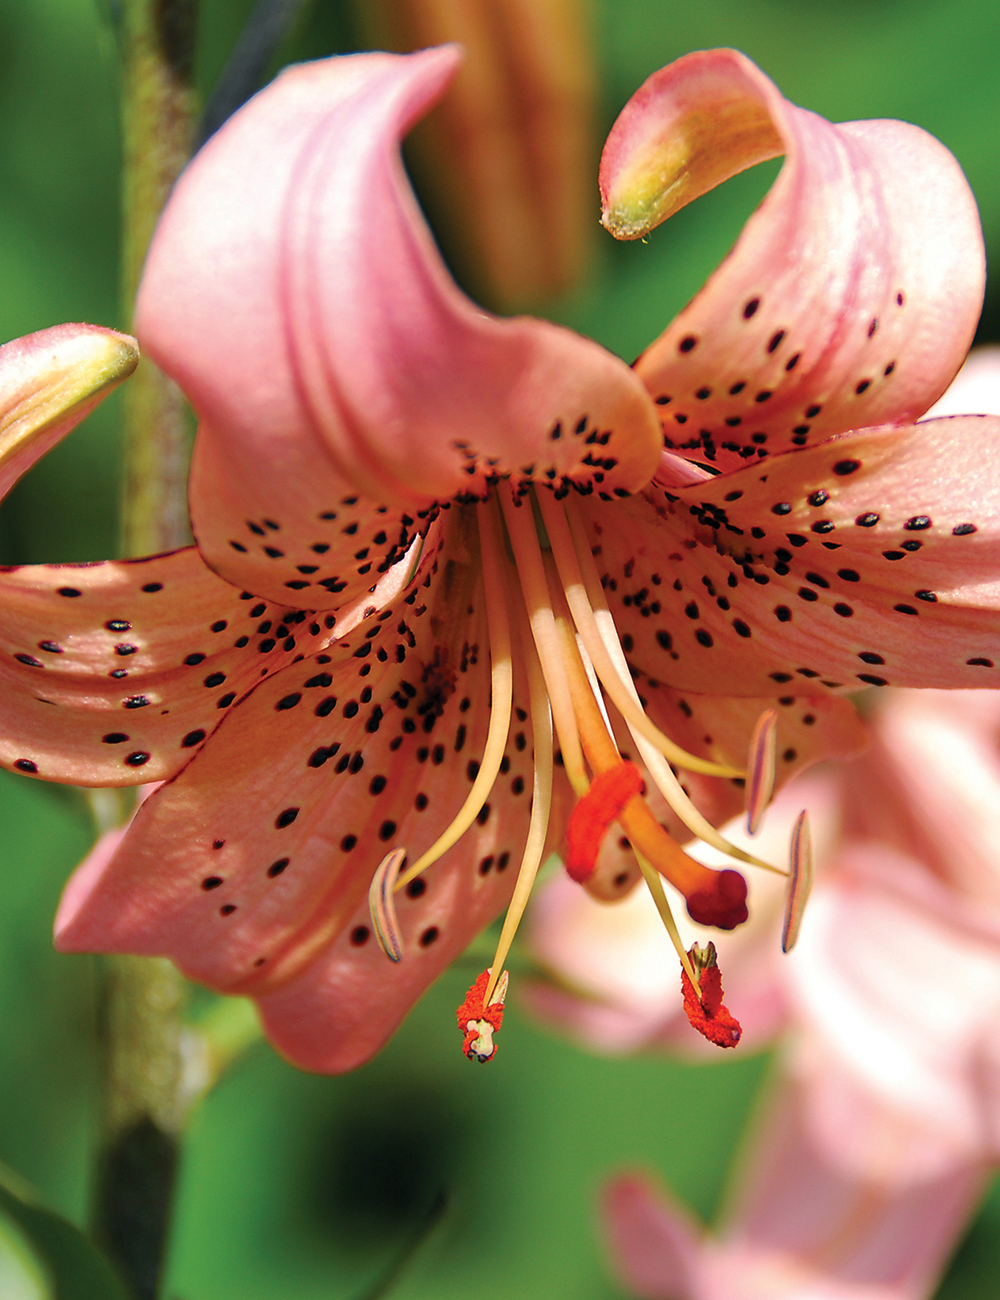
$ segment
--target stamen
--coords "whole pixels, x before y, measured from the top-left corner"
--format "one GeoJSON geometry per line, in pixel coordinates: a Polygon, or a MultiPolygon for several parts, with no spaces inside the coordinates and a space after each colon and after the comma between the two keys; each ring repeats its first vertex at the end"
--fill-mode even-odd
{"type": "MultiPolygon", "coordinates": [[[[505,918],[491,970],[497,973],[502,970],[528,901],[534,881],[544,853],[551,808],[553,773],[553,739],[551,714],[542,671],[529,636],[522,637],[528,674],[534,753],[534,774],[531,812],[527,837],[513,895],[505,918]]],[[[494,993],[494,979],[492,974],[484,995],[484,1004],[489,1005],[494,993]]]]}
{"type": "MultiPolygon", "coordinates": [[[[629,728],[649,775],[669,805],[692,833],[706,843],[737,860],[780,875],[788,874],[726,840],[695,806],[683,789],[678,778],[658,750],[629,728]]],[[[604,598],[599,579],[574,502],[565,502],[564,507],[571,527],[580,566],[584,576],[587,594],[603,642],[617,670],[619,679],[639,705],[639,696],[631,677],[612,616],[604,598]]]]}
{"type": "Polygon", "coordinates": [[[468,991],[465,1000],[456,1011],[459,1029],[463,1034],[463,1050],[468,1059],[477,1059],[482,1063],[495,1058],[496,1048],[492,1035],[502,1029],[503,1011],[508,985],[508,973],[504,971],[497,982],[492,1001],[487,999],[487,984],[492,980],[492,968],[486,968],[468,991]]]}
{"type": "Polygon", "coordinates": [[[714,943],[710,942],[704,950],[695,944],[689,951],[689,956],[700,974],[700,996],[686,972],[682,970],[682,986],[685,1012],[692,1026],[712,1043],[723,1048],[733,1048],[739,1043],[742,1033],[741,1027],[722,1002],[723,992],[721,977],[714,943]]]}
{"type": "Polygon", "coordinates": [[[498,776],[506,745],[512,708],[513,672],[509,623],[503,580],[504,559],[495,507],[488,503],[476,510],[479,525],[482,566],[490,641],[491,663],[491,710],[487,738],[476,779],[458,814],[429,849],[400,876],[395,887],[397,891],[435,862],[466,833],[483,807],[498,776]]]}
{"type": "Polygon", "coordinates": [[[776,770],[777,727],[778,717],[776,710],[769,708],[762,713],[756,725],[750,742],[748,768],[747,829],[750,835],[755,835],[759,828],[765,811],[773,795],[776,770]]]}
{"type": "Polygon", "coordinates": [[[628,803],[643,793],[644,783],[640,772],[633,763],[622,761],[609,770],[602,772],[595,777],[588,792],[576,804],[570,817],[567,834],[568,853],[564,863],[569,876],[580,884],[592,875],[604,836],[612,823],[620,819],[628,803]]]}
{"type": "Polygon", "coordinates": [[[531,510],[523,506],[517,507],[509,493],[503,493],[500,498],[532,632],[547,690],[567,776],[578,798],[590,787],[586,775],[573,703],[565,676],[558,647],[558,636],[537,535],[531,510]]]}
{"type": "Polygon", "coordinates": [[[723,778],[742,777],[746,774],[741,770],[692,755],[670,739],[650,720],[636,700],[626,690],[601,638],[587,594],[578,559],[564,511],[548,492],[540,492],[538,501],[570,611],[602,685],[630,728],[636,730],[671,762],[688,770],[723,778]]]}
{"type": "Polygon", "coordinates": [[[653,866],[640,853],[635,855],[644,879],[667,933],[680,961],[682,967],[699,998],[702,996],[698,975],[684,946],[659,874],[653,866]]]}
{"type": "Polygon", "coordinates": [[[781,944],[783,953],[789,953],[797,942],[806,904],[813,884],[813,862],[811,837],[807,810],[802,810],[795,823],[790,841],[790,867],[781,944]]]}
{"type": "Polygon", "coordinates": [[[389,959],[394,962],[399,962],[405,954],[393,896],[394,887],[407,851],[402,848],[396,848],[386,855],[374,873],[369,890],[369,907],[374,931],[378,944],[389,959]]]}

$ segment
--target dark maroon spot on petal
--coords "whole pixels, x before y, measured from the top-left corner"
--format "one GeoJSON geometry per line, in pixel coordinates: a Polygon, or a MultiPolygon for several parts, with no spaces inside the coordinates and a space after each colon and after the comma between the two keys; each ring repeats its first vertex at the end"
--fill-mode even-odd
{"type": "Polygon", "coordinates": [[[868,684],[875,686],[884,686],[888,684],[886,679],[876,675],[864,673],[862,674],[857,674],[858,679],[868,684]]]}
{"type": "Polygon", "coordinates": [[[806,573],[806,580],[815,585],[824,588],[829,588],[829,583],[825,578],[815,573],[806,573]]]}
{"type": "Polygon", "coordinates": [[[340,847],[343,852],[350,852],[357,845],[357,837],[352,834],[348,834],[341,839],[340,847]]]}
{"type": "Polygon", "coordinates": [[[833,472],[839,476],[846,476],[851,474],[857,470],[861,465],[860,461],[852,459],[846,459],[836,463],[833,467],[833,472]]]}
{"type": "Polygon", "coordinates": [[[395,835],[397,827],[395,822],[391,820],[385,820],[382,824],[379,830],[379,837],[383,842],[387,842],[395,835]]]}
{"type": "Polygon", "coordinates": [[[290,859],[287,857],[276,860],[267,870],[267,875],[272,878],[276,877],[282,873],[290,864],[290,859]]]}
{"type": "Polygon", "coordinates": [[[932,520],[927,515],[919,515],[909,518],[904,525],[904,529],[908,531],[922,531],[932,526],[932,520]]]}
{"type": "Polygon", "coordinates": [[[788,748],[783,752],[782,759],[787,762],[794,762],[797,758],[797,751],[793,748],[788,748]]]}
{"type": "Polygon", "coordinates": [[[885,665],[885,659],[876,652],[859,652],[858,657],[864,662],[873,665],[885,665]]]}
{"type": "Polygon", "coordinates": [[[799,597],[809,602],[814,602],[819,599],[816,592],[809,588],[801,587],[798,592],[799,597]]]}
{"type": "Polygon", "coordinates": [[[970,666],[980,666],[992,668],[994,665],[993,661],[987,658],[978,657],[976,658],[967,659],[966,664],[970,666]]]}
{"type": "Polygon", "coordinates": [[[868,528],[875,526],[880,520],[880,514],[873,512],[866,512],[856,517],[855,522],[857,526],[868,528]]]}
{"type": "Polygon", "coordinates": [[[696,640],[705,648],[710,648],[715,644],[711,635],[706,629],[698,629],[695,633],[696,640]]]}
{"type": "Polygon", "coordinates": [[[870,339],[878,329],[879,321],[877,317],[874,317],[870,322],[867,333],[870,339]]]}
{"type": "Polygon", "coordinates": [[[738,381],[729,388],[729,394],[734,396],[741,392],[746,386],[745,381],[738,381]]]}
{"type": "Polygon", "coordinates": [[[202,890],[210,891],[216,889],[224,883],[223,878],[218,876],[208,876],[201,883],[202,890]]]}
{"type": "Polygon", "coordinates": [[[659,630],[656,634],[657,641],[660,647],[665,650],[670,650],[672,646],[672,637],[667,631],[659,630]]]}
{"type": "Polygon", "coordinates": [[[359,947],[367,943],[370,936],[370,931],[368,927],[360,925],[353,928],[350,935],[350,942],[352,946],[359,947]]]}
{"type": "Polygon", "coordinates": [[[712,390],[707,387],[702,387],[695,394],[696,398],[700,400],[705,400],[711,396],[712,390]]]}
{"type": "Polygon", "coordinates": [[[829,498],[828,494],[825,489],[820,489],[810,494],[808,498],[809,504],[816,507],[822,506],[829,498]]]}
{"type": "Polygon", "coordinates": [[[332,676],[328,673],[323,672],[308,679],[304,684],[305,688],[324,687],[329,687],[332,683],[332,676]]]}
{"type": "Polygon", "coordinates": [[[785,336],[785,330],[778,330],[771,338],[767,346],[767,352],[771,355],[780,345],[785,336]]]}
{"type": "Polygon", "coordinates": [[[896,293],[896,302],[898,306],[904,305],[904,295],[901,291],[896,293]]]}
{"type": "Polygon", "coordinates": [[[842,617],[853,617],[854,611],[852,607],[845,603],[839,602],[833,606],[835,613],[842,617]]]}
{"type": "Polygon", "coordinates": [[[275,820],[275,827],[281,829],[291,825],[296,819],[300,811],[298,807],[291,807],[282,811],[275,820]]]}
{"type": "Polygon", "coordinates": [[[408,883],[405,888],[405,892],[409,898],[414,899],[422,897],[426,892],[427,888],[426,881],[422,878],[418,877],[408,883]]]}
{"type": "Polygon", "coordinates": [[[143,765],[150,760],[150,753],[143,751],[136,751],[126,756],[125,763],[132,767],[138,767],[143,765]]]}
{"type": "Polygon", "coordinates": [[[791,504],[787,502],[780,502],[771,507],[772,513],[779,516],[782,516],[790,514],[792,510],[791,504]]]}
{"type": "Polygon", "coordinates": [[[181,743],[181,747],[188,748],[195,746],[205,739],[207,733],[202,729],[197,729],[186,734],[181,743]]]}
{"type": "Polygon", "coordinates": [[[283,697],[275,706],[275,711],[284,711],[292,708],[298,705],[302,698],[301,692],[295,692],[283,697]]]}
{"type": "Polygon", "coordinates": [[[163,584],[158,582],[151,582],[142,586],[141,590],[145,593],[154,593],[163,589],[163,584]]]}
{"type": "Polygon", "coordinates": [[[47,652],[60,654],[63,653],[63,648],[53,641],[43,641],[38,643],[40,649],[47,652]]]}
{"type": "Polygon", "coordinates": [[[885,368],[883,374],[887,377],[892,374],[895,368],[896,363],[893,361],[888,364],[885,368]]]}
{"type": "Polygon", "coordinates": [[[437,926],[432,926],[424,930],[419,939],[421,947],[428,947],[434,943],[439,936],[439,930],[437,926]]]}
{"type": "Polygon", "coordinates": [[[327,717],[337,705],[337,698],[332,696],[326,698],[317,705],[314,711],[316,717],[327,717]]]}
{"type": "Polygon", "coordinates": [[[820,413],[822,409],[821,405],[812,405],[805,410],[805,417],[808,419],[812,419],[820,413]]]}
{"type": "Polygon", "coordinates": [[[857,384],[855,391],[857,395],[861,395],[870,387],[871,381],[870,379],[864,379],[857,384]]]}
{"type": "Polygon", "coordinates": [[[249,612],[249,616],[253,618],[258,618],[266,611],[266,603],[261,602],[254,606],[249,612]]]}
{"type": "Polygon", "coordinates": [[[491,811],[491,804],[485,803],[476,818],[478,826],[483,826],[488,822],[491,811]]]}
{"type": "Polygon", "coordinates": [[[138,695],[126,698],[123,702],[123,707],[127,709],[135,709],[148,706],[150,702],[148,698],[144,695],[138,695]]]}
{"type": "Polygon", "coordinates": [[[933,591],[923,589],[915,592],[914,595],[921,600],[930,603],[937,603],[938,597],[933,591]]]}
{"type": "Polygon", "coordinates": [[[17,770],[27,773],[37,773],[38,769],[37,765],[34,761],[26,759],[19,759],[15,761],[14,766],[17,770]]]}
{"type": "Polygon", "coordinates": [[[18,661],[26,666],[39,667],[43,667],[42,663],[36,658],[26,653],[18,653],[13,656],[18,661]]]}
{"type": "Polygon", "coordinates": [[[751,629],[745,622],[739,619],[733,621],[733,628],[741,638],[749,638],[751,635],[751,629]]]}
{"type": "Polygon", "coordinates": [[[762,390],[756,395],[755,400],[758,403],[766,402],[772,395],[772,390],[762,390]]]}
{"type": "Polygon", "coordinates": [[[974,534],[977,530],[977,525],[970,523],[963,523],[953,528],[951,533],[955,536],[964,536],[974,534]]]}
{"type": "Polygon", "coordinates": [[[786,372],[792,371],[800,360],[801,354],[797,353],[792,356],[785,366],[786,372]]]}
{"type": "Polygon", "coordinates": [[[228,625],[227,620],[218,620],[211,625],[211,632],[217,633],[225,630],[228,625]]]}
{"type": "Polygon", "coordinates": [[[68,586],[66,587],[61,587],[57,589],[57,594],[64,597],[71,598],[82,596],[81,590],[68,586]]]}
{"type": "Polygon", "coordinates": [[[220,697],[217,703],[217,708],[222,709],[229,707],[232,704],[236,697],[235,692],[229,692],[220,697]]]}
{"type": "Polygon", "coordinates": [[[480,861],[478,869],[480,875],[483,876],[487,875],[492,867],[494,862],[494,855],[488,855],[480,861]]]}
{"type": "Polygon", "coordinates": [[[509,864],[510,856],[509,852],[505,851],[498,856],[496,870],[499,872],[503,872],[509,864]]]}
{"type": "Polygon", "coordinates": [[[129,736],[125,733],[113,732],[102,736],[103,743],[110,744],[117,744],[125,742],[129,740],[129,736]]]}
{"type": "Polygon", "coordinates": [[[682,353],[690,353],[696,346],[698,341],[696,337],[692,336],[687,336],[679,343],[679,351],[682,353]]]}
{"type": "Polygon", "coordinates": [[[237,541],[230,539],[229,544],[235,550],[242,553],[247,553],[247,547],[237,541]]]}
{"type": "Polygon", "coordinates": [[[834,522],[827,520],[822,520],[814,523],[811,527],[811,531],[818,534],[827,534],[833,531],[835,527],[834,522]]]}
{"type": "Polygon", "coordinates": [[[750,319],[756,312],[760,304],[760,298],[753,298],[744,305],[743,314],[745,319],[750,319]]]}
{"type": "Polygon", "coordinates": [[[132,625],[129,621],[117,619],[113,619],[106,622],[104,626],[107,630],[118,633],[130,630],[132,625]]]}
{"type": "Polygon", "coordinates": [[[857,582],[860,580],[860,576],[858,572],[848,568],[838,569],[838,576],[845,581],[852,582],[857,582]]]}
{"type": "Polygon", "coordinates": [[[233,914],[237,909],[236,905],[230,903],[222,906],[219,910],[219,914],[222,916],[228,916],[233,914]]]}
{"type": "Polygon", "coordinates": [[[774,612],[779,621],[784,622],[789,622],[792,618],[792,612],[786,605],[780,605],[774,608],[774,612]]]}
{"type": "Polygon", "coordinates": [[[903,614],[915,616],[918,614],[918,610],[912,606],[904,603],[900,603],[893,606],[896,611],[903,614]]]}
{"type": "Polygon", "coordinates": [[[215,672],[206,677],[203,683],[205,687],[212,688],[222,684],[226,679],[226,674],[221,672],[215,672]]]}
{"type": "Polygon", "coordinates": [[[196,652],[185,657],[184,664],[188,666],[194,666],[204,661],[207,657],[204,653],[196,652]]]}

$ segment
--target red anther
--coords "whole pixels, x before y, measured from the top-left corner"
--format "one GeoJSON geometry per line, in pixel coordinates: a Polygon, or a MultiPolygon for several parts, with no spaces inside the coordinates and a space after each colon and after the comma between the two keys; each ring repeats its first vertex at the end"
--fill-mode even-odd
{"type": "MultiPolygon", "coordinates": [[[[502,1000],[494,1000],[488,1006],[484,1006],[484,999],[491,972],[487,968],[477,979],[467,992],[465,1000],[456,1011],[458,1026],[463,1034],[463,1052],[470,1059],[478,1059],[483,1062],[493,1059],[496,1053],[496,1048],[492,1041],[492,1034],[499,1031],[503,1022],[504,1006],[502,1000]],[[474,1046],[478,1039],[484,1048],[488,1046],[488,1051],[477,1051],[474,1046]]],[[[497,993],[503,996],[498,985],[497,993]]],[[[504,990],[507,983],[504,977],[504,990]]]]}
{"type": "Polygon", "coordinates": [[[687,898],[687,910],[692,919],[700,924],[713,926],[723,930],[733,930],[748,919],[748,910],[746,904],[747,888],[746,881],[740,873],[730,868],[712,874],[712,883],[693,892],[687,898]]]}
{"type": "Polygon", "coordinates": [[[622,761],[610,769],[595,776],[590,789],[576,804],[570,817],[567,835],[568,850],[565,862],[566,869],[571,878],[582,884],[592,875],[603,838],[609,827],[619,816],[631,799],[643,793],[644,785],[641,773],[633,763],[622,761]]]}
{"type": "MultiPolygon", "coordinates": [[[[701,968],[698,976],[701,989],[700,1000],[687,973],[682,970],[682,985],[684,1009],[692,1027],[714,1044],[722,1048],[734,1048],[740,1040],[742,1032],[741,1027],[722,1002],[723,993],[721,972],[715,960],[714,946],[710,944],[711,962],[701,968]]],[[[697,967],[699,963],[696,956],[698,950],[696,945],[689,952],[697,967]]]]}

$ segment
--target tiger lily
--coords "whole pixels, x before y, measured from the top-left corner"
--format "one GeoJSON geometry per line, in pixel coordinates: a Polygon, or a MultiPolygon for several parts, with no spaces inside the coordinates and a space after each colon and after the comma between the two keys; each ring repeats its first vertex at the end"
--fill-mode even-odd
{"type": "MultiPolygon", "coordinates": [[[[864,733],[844,693],[868,684],[982,685],[999,656],[995,487],[985,468],[1000,434],[994,418],[912,423],[947,388],[971,341],[983,292],[983,246],[973,198],[951,154],[916,127],[890,121],[835,126],[789,103],[743,55],[723,50],[690,55],[653,76],[627,105],[608,139],[600,173],[605,225],[632,239],[735,172],[784,152],[784,170],[729,257],[698,296],[630,368],[591,341],[541,319],[492,317],[460,294],[440,260],[400,166],[399,139],[447,88],[460,54],[446,46],[409,56],[365,53],[287,70],[208,142],[176,186],[152,244],[135,317],[142,346],[184,388],[200,419],[189,491],[194,534],[207,565],[262,606],[264,644],[310,631],[292,663],[242,690],[210,735],[167,757],[175,775],[143,804],[117,850],[88,862],[66,891],[56,931],[60,948],[167,954],[194,980],[257,999],[269,1037],[293,1061],[320,1072],[349,1069],[377,1050],[427,983],[514,897],[496,960],[462,1006],[468,1052],[489,1060],[502,1009],[503,959],[539,861],[569,833],[569,871],[599,898],[618,899],[644,874],[671,925],[660,877],[677,886],[697,921],[730,929],[747,916],[744,876],[701,866],[678,847],[691,834],[727,850],[715,826],[739,808],[746,780],[754,821],[776,781],[820,756],[856,751],[864,733]]],[[[171,707],[168,695],[149,692],[151,721],[171,707]]]]}

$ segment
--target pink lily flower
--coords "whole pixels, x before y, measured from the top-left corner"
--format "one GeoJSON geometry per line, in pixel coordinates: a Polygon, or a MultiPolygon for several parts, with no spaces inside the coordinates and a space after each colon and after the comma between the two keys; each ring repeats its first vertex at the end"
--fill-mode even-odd
{"type": "MultiPolygon", "coordinates": [[[[1000,1010],[1000,883],[995,848],[1000,830],[1000,700],[991,692],[899,692],[888,694],[874,714],[874,745],[864,757],[824,780],[812,777],[781,795],[773,810],[779,820],[802,800],[826,799],[819,821],[834,830],[835,799],[840,808],[839,841],[829,838],[825,864],[794,954],[776,961],[765,925],[753,938],[757,951],[733,954],[726,968],[732,1006],[753,1026],[754,1007],[770,1000],[771,1020],[764,1032],[787,1031],[780,1072],[737,1167],[727,1211],[717,1232],[708,1235],[676,1200],[640,1175],[619,1176],[606,1190],[606,1223],[620,1272],[637,1295],[685,1300],[919,1300],[930,1295],[1000,1156],[1000,1060],[994,1027],[1000,1010]]],[[[552,884],[534,921],[535,946],[545,961],[569,950],[576,964],[560,969],[605,1002],[581,1001],[574,1016],[566,992],[550,991],[535,1005],[600,1048],[655,1043],[681,1047],[678,985],[669,1010],[661,1001],[660,1024],[642,1023],[630,1003],[643,998],[655,1007],[662,981],[647,980],[628,995],[628,965],[611,984],[607,946],[582,935],[583,913],[552,884]]],[[[642,947],[654,928],[632,916],[631,942],[642,947]]]]}
{"type": "MultiPolygon", "coordinates": [[[[983,472],[1000,420],[967,419],[911,424],[946,388],[967,350],[982,299],[984,255],[974,201],[952,156],[918,128],[891,121],[834,126],[786,102],[757,68],[731,50],[694,54],[653,76],[626,107],[607,144],[600,178],[607,226],[634,238],[731,174],[783,151],[785,168],[725,264],[632,368],[574,333],[537,319],[496,319],[466,300],[449,278],[403,176],[399,139],[446,89],[459,55],[448,47],[411,56],[361,55],[292,68],[234,117],[191,164],[173,194],[151,249],[136,316],[143,346],[184,388],[200,417],[189,499],[200,553],[222,578],[332,630],[328,642],[245,693],[187,765],[142,806],[117,853],[70,884],[56,926],[60,948],[169,954],[192,979],[256,998],[277,1048],[311,1070],[347,1070],[377,1049],[425,986],[514,895],[502,947],[466,1025],[497,1026],[504,951],[544,851],[576,828],[570,871],[600,898],[622,897],[645,869],[676,884],[695,919],[729,930],[746,918],[744,877],[703,867],[677,845],[692,833],[725,848],[715,826],[737,809],[750,736],[775,704],[778,780],[820,756],[857,750],[863,730],[840,692],[867,683],[958,686],[983,680],[999,653],[995,485],[983,472]],[[631,850],[605,834],[617,822],[631,850]]],[[[769,747],[758,741],[753,763],[763,773],[769,747]]]]}

